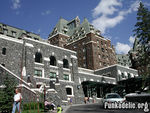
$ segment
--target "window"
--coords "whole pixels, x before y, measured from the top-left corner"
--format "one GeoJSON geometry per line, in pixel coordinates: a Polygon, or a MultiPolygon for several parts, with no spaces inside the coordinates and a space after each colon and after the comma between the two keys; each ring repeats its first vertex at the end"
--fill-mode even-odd
{"type": "Polygon", "coordinates": [[[35,62],[42,63],[42,54],[38,52],[35,54],[35,62]]]}
{"type": "Polygon", "coordinates": [[[36,88],[40,88],[41,86],[41,84],[37,84],[36,87],[36,88]]]}
{"type": "Polygon", "coordinates": [[[63,68],[69,68],[69,64],[67,59],[63,59],[63,68]]]}
{"type": "Polygon", "coordinates": [[[104,61],[103,66],[107,66],[106,61],[105,63],[104,61]]]}
{"type": "Polygon", "coordinates": [[[102,52],[105,52],[104,48],[101,48],[102,52]]]}
{"type": "Polygon", "coordinates": [[[67,95],[72,95],[72,88],[68,87],[67,86],[66,91],[67,95]]]}
{"type": "Polygon", "coordinates": [[[105,55],[102,55],[102,58],[105,59],[105,55]]]}
{"type": "Polygon", "coordinates": [[[34,40],[40,40],[36,37],[33,37],[34,40]]]}
{"type": "Polygon", "coordinates": [[[50,65],[56,66],[56,58],[53,56],[51,56],[50,59],[50,65]]]}
{"type": "Polygon", "coordinates": [[[84,56],[83,59],[84,60],[87,58],[84,56]]]}
{"type": "Polygon", "coordinates": [[[83,52],[87,51],[85,50],[87,49],[83,48],[83,52]]]}
{"type": "Polygon", "coordinates": [[[12,31],[12,36],[16,37],[14,36],[16,36],[16,32],[12,31]]]}
{"type": "Polygon", "coordinates": [[[84,62],[83,67],[86,68],[86,64],[84,62]]]}
{"type": "Polygon", "coordinates": [[[3,32],[1,25],[0,27],[0,32],[3,32]]]}
{"type": "Polygon", "coordinates": [[[85,42],[82,42],[82,45],[85,45],[85,42]]]}
{"type": "Polygon", "coordinates": [[[3,24],[3,28],[6,28],[6,25],[3,24]]]}
{"type": "Polygon", "coordinates": [[[42,77],[42,70],[39,70],[35,69],[34,74],[35,76],[42,77]]]}
{"type": "Polygon", "coordinates": [[[101,45],[103,45],[103,41],[101,41],[101,45]]]}
{"type": "Polygon", "coordinates": [[[99,40],[97,40],[97,44],[99,45],[99,40]]]}
{"type": "Polygon", "coordinates": [[[75,46],[74,44],[74,48],[78,48],[75,46]]]}
{"type": "Polygon", "coordinates": [[[128,72],[128,78],[132,77],[131,76],[130,72],[129,74],[128,72]]]}
{"type": "Polygon", "coordinates": [[[63,78],[65,78],[63,79],[69,81],[69,75],[65,74],[64,74],[63,78]]]}
{"type": "Polygon", "coordinates": [[[50,78],[56,78],[56,73],[54,72],[50,72],[50,78]]]}
{"type": "Polygon", "coordinates": [[[4,34],[7,34],[8,32],[8,30],[6,29],[4,29],[4,34]]]}
{"type": "Polygon", "coordinates": [[[125,77],[124,73],[121,73],[121,77],[124,78],[125,78],[125,77]]]}
{"type": "Polygon", "coordinates": [[[99,63],[100,67],[102,65],[100,61],[99,63]]]}
{"type": "Polygon", "coordinates": [[[5,55],[6,55],[6,48],[2,48],[2,54],[5,55]]]}
{"type": "Polygon", "coordinates": [[[101,58],[101,55],[99,53],[99,58],[101,58]]]}

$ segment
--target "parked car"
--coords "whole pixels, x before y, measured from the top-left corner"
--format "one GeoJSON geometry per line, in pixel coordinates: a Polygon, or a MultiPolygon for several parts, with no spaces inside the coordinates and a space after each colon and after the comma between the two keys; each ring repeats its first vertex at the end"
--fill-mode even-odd
{"type": "Polygon", "coordinates": [[[121,97],[119,94],[115,93],[107,93],[102,100],[102,104],[104,108],[105,101],[106,102],[110,103],[117,102],[124,102],[125,100],[126,99],[122,98],[121,97]]]}
{"type": "Polygon", "coordinates": [[[137,91],[134,93],[130,93],[126,95],[125,96],[126,100],[129,102],[138,102],[143,103],[147,102],[150,103],[150,93],[140,92],[141,91],[137,91]]]}

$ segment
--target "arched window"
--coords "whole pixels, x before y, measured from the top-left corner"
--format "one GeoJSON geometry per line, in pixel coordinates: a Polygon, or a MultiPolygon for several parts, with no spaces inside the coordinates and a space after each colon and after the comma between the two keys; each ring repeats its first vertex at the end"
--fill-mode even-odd
{"type": "Polygon", "coordinates": [[[5,55],[6,55],[6,48],[2,48],[2,54],[5,55]]]}
{"type": "Polygon", "coordinates": [[[56,58],[53,56],[51,56],[50,59],[50,65],[56,66],[56,58]]]}
{"type": "Polygon", "coordinates": [[[66,91],[67,95],[72,95],[72,89],[70,88],[66,88],[66,91]]]}
{"type": "Polygon", "coordinates": [[[67,59],[63,59],[63,68],[69,68],[69,64],[67,59]]]}
{"type": "Polygon", "coordinates": [[[35,62],[40,63],[42,63],[42,54],[40,52],[36,52],[35,57],[35,62]]]}
{"type": "Polygon", "coordinates": [[[73,93],[73,87],[71,86],[66,86],[66,91],[67,95],[73,95],[71,96],[75,95],[73,93]]]}

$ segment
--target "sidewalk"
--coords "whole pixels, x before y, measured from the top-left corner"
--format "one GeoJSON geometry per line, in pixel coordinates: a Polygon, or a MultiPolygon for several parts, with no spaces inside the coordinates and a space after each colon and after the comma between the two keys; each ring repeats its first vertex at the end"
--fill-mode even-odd
{"type": "MultiPolygon", "coordinates": [[[[85,104],[75,104],[66,106],[62,106],[63,111],[61,112],[64,113],[72,106],[80,106],[94,104],[92,103],[89,103],[85,104]]],[[[55,111],[50,111],[46,113],[57,113],[56,109],[55,111]]]]}
{"type": "MultiPolygon", "coordinates": [[[[70,107],[70,104],[69,106],[62,106],[63,111],[61,112],[64,113],[68,110],[67,109],[71,108],[70,107]]],[[[57,113],[57,111],[55,110],[53,111],[49,111],[46,113],[57,113]]]]}

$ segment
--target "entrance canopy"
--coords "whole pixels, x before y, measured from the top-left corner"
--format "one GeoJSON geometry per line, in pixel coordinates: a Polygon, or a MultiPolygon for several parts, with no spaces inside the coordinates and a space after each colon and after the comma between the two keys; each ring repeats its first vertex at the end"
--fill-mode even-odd
{"type": "Polygon", "coordinates": [[[84,81],[83,83],[82,81],[83,92],[84,90],[85,97],[91,97],[96,96],[98,98],[102,98],[106,93],[110,93],[111,92],[113,87],[117,85],[114,84],[104,83],[92,81],[84,81]]]}

